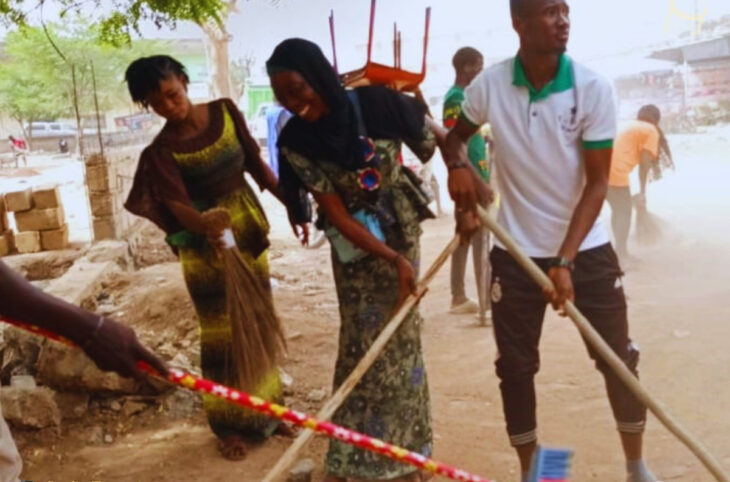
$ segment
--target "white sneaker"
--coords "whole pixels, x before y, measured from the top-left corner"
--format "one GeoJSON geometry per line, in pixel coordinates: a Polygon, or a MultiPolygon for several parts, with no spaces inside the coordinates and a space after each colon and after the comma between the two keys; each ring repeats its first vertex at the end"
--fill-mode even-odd
{"type": "Polygon", "coordinates": [[[479,304],[469,298],[465,301],[457,305],[452,304],[449,313],[454,314],[471,314],[479,312],[479,304]]]}

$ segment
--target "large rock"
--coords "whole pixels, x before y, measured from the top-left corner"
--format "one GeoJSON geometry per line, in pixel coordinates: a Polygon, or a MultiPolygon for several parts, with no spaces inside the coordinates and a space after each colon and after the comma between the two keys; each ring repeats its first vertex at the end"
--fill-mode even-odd
{"type": "Polygon", "coordinates": [[[168,382],[152,378],[147,381],[141,382],[128,378],[124,378],[112,372],[106,372],[101,370],[80,350],[56,343],[48,343],[42,349],[38,358],[36,377],[40,383],[60,391],[69,392],[119,394],[117,395],[135,395],[139,394],[154,395],[164,393],[172,389],[173,385],[168,382]]]}
{"type": "Polygon", "coordinates": [[[54,391],[46,387],[40,387],[29,389],[14,387],[3,387],[0,396],[3,415],[8,422],[16,427],[42,429],[49,427],[60,427],[61,415],[54,398],[54,391]]]}
{"type": "Polygon", "coordinates": [[[90,248],[85,257],[89,262],[98,263],[114,262],[123,269],[129,269],[133,267],[133,261],[129,244],[125,241],[107,240],[97,242],[90,248]]]}
{"type": "Polygon", "coordinates": [[[0,378],[4,384],[8,384],[13,375],[31,375],[35,374],[36,368],[35,368],[41,348],[46,342],[44,338],[14,327],[6,327],[3,331],[4,345],[4,349],[2,353],[2,361],[0,369],[0,378]]]}
{"type": "Polygon", "coordinates": [[[138,383],[131,379],[125,379],[113,373],[101,371],[82,351],[54,343],[48,343],[41,351],[38,358],[37,371],[37,378],[42,383],[60,391],[81,392],[103,392],[123,394],[137,394],[141,388],[138,383]]]}
{"type": "Polygon", "coordinates": [[[95,297],[102,287],[102,283],[115,273],[119,271],[117,264],[111,261],[107,262],[96,263],[81,259],[76,262],[64,275],[53,281],[47,290],[49,294],[60,298],[72,304],[80,306],[87,309],[91,309],[95,308],[95,297]]]}

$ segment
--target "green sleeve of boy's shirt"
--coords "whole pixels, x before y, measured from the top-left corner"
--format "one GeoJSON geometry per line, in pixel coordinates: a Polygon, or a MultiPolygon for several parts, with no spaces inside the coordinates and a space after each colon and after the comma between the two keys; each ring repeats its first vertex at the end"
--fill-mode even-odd
{"type": "Polygon", "coordinates": [[[462,104],[464,100],[463,92],[453,89],[452,88],[447,94],[444,100],[443,115],[443,122],[445,127],[452,128],[456,123],[461,113],[462,104]]]}
{"type": "Polygon", "coordinates": [[[486,142],[479,132],[469,140],[467,151],[467,155],[470,161],[485,182],[488,182],[490,177],[489,166],[487,155],[486,142]]]}

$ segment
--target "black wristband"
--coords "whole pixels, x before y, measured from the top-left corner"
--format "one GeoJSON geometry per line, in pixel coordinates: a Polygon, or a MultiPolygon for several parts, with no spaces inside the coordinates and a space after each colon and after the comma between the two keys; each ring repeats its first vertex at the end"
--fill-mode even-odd
{"type": "Polygon", "coordinates": [[[554,267],[561,268],[567,268],[572,272],[575,268],[574,262],[567,258],[558,256],[550,259],[549,264],[550,269],[554,267]]]}

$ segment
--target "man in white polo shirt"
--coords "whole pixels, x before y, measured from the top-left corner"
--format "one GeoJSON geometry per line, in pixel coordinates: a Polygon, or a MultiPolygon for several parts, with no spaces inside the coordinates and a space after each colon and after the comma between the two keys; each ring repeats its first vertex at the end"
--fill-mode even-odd
{"type": "MultiPolygon", "coordinates": [[[[635,374],[640,353],[629,337],[626,307],[619,265],[607,233],[598,217],[606,195],[613,140],[616,133],[616,111],[612,88],[608,81],[565,56],[570,27],[569,8],[565,0],[510,0],[513,24],[521,42],[517,56],[483,71],[466,90],[461,117],[448,136],[447,147],[450,192],[461,215],[459,230],[468,235],[476,226],[475,206],[479,189],[465,155],[465,143],[485,122],[492,124],[495,180],[502,200],[498,221],[552,279],[555,291],[545,294],[498,243],[491,254],[493,319],[499,355],[496,362],[508,434],[519,456],[525,478],[537,441],[536,404],[534,377],[539,368],[539,342],[547,299],[561,312],[567,299],[572,300],[635,374]]],[[[600,358],[589,350],[604,378],[627,460],[628,482],[651,482],[657,480],[642,462],[642,438],[647,411],[600,358]]]]}

